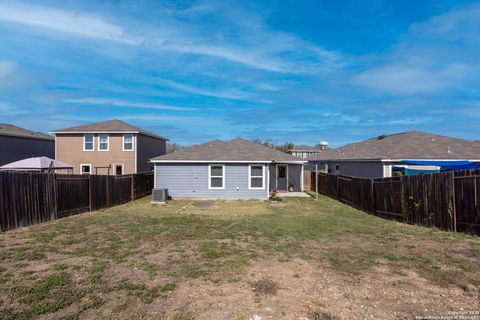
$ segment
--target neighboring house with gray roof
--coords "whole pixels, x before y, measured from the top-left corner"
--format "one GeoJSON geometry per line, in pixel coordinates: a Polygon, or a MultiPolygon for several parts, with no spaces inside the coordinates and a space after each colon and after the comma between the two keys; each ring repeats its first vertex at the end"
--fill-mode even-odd
{"type": "Polygon", "coordinates": [[[306,145],[300,145],[286,151],[287,153],[299,158],[304,159],[311,156],[315,155],[321,152],[322,150],[323,149],[311,147],[306,145]]]}
{"type": "Polygon", "coordinates": [[[458,164],[467,162],[479,164],[480,158],[480,144],[471,141],[417,131],[410,131],[396,134],[384,135],[359,142],[346,145],[336,149],[325,150],[318,154],[307,158],[309,164],[309,168],[313,169],[314,165],[318,165],[320,171],[346,175],[364,177],[391,177],[397,171],[421,172],[436,171],[449,167],[453,168],[458,164]]]}
{"type": "Polygon", "coordinates": [[[146,130],[118,120],[107,121],[87,124],[53,131],[56,144],[55,159],[72,164],[74,173],[79,174],[103,174],[108,175],[129,174],[153,170],[153,166],[149,161],[152,157],[165,154],[166,150],[166,138],[146,130]]]}
{"type": "Polygon", "coordinates": [[[303,166],[306,161],[256,143],[237,138],[229,141],[214,140],[206,143],[193,146],[151,159],[151,161],[155,166],[155,188],[168,188],[169,195],[173,197],[184,198],[244,199],[268,199],[270,189],[303,191],[303,166]]]}
{"type": "Polygon", "coordinates": [[[16,161],[32,157],[37,157],[44,156],[53,158],[55,154],[55,146],[54,137],[40,132],[33,131],[10,124],[0,124],[0,166],[6,164],[16,161]]]}

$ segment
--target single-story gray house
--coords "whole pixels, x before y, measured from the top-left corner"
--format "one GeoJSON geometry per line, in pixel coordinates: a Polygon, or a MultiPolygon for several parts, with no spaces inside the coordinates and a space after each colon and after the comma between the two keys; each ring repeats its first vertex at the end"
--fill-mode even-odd
{"type": "Polygon", "coordinates": [[[156,157],[150,160],[154,165],[154,188],[167,188],[170,196],[174,198],[201,198],[224,199],[268,199],[271,189],[276,189],[280,191],[286,191],[290,189],[294,191],[303,191],[303,168],[306,161],[256,143],[237,138],[229,141],[216,140],[176,151],[162,156],[156,157]]]}
{"type": "Polygon", "coordinates": [[[395,134],[384,135],[359,142],[346,145],[336,149],[325,150],[313,156],[306,158],[308,162],[308,169],[313,170],[317,164],[319,171],[351,176],[375,178],[380,177],[390,177],[400,173],[405,175],[433,172],[437,172],[441,170],[450,170],[471,169],[480,167],[480,144],[471,141],[417,131],[412,131],[395,134]]]}

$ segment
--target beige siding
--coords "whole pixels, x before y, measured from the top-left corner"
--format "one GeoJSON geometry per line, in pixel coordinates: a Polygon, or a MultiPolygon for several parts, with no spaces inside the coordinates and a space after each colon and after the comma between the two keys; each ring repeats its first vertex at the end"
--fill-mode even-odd
{"type": "Polygon", "coordinates": [[[138,172],[151,171],[153,170],[153,164],[149,164],[149,160],[155,157],[163,155],[166,153],[166,141],[164,140],[140,134],[138,135],[137,144],[138,153],[137,154],[137,166],[138,172]]]}
{"type": "Polygon", "coordinates": [[[75,174],[80,174],[80,164],[92,164],[92,174],[114,174],[114,164],[123,164],[125,174],[135,173],[135,151],[123,151],[123,134],[109,134],[109,151],[98,151],[98,134],[95,134],[94,142],[94,151],[83,151],[83,134],[57,134],[56,143],[57,141],[56,159],[73,165],[75,174]],[[110,169],[106,168],[101,167],[110,167],[110,169]]]}

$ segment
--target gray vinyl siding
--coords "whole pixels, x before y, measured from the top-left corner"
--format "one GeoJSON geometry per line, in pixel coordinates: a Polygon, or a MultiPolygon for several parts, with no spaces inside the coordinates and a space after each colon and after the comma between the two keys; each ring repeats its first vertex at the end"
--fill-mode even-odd
{"type": "Polygon", "coordinates": [[[319,170],[326,171],[330,173],[335,173],[343,175],[358,177],[371,178],[377,178],[384,177],[384,164],[380,161],[360,161],[330,160],[328,161],[313,161],[308,163],[311,165],[315,165],[315,163],[319,164],[319,170]],[[336,165],[339,165],[339,169],[340,170],[336,171],[336,165]]]}
{"type": "Polygon", "coordinates": [[[260,190],[248,190],[248,176],[249,164],[235,164],[225,163],[224,181],[225,189],[208,189],[208,177],[209,163],[190,163],[186,164],[172,163],[155,163],[155,182],[157,188],[168,188],[169,195],[175,198],[201,198],[224,199],[264,199],[268,198],[267,167],[264,171],[264,184],[265,188],[260,190]]]}

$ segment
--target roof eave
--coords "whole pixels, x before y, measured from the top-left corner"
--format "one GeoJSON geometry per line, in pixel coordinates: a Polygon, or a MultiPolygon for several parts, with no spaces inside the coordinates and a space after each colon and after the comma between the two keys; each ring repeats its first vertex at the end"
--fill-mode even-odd
{"type": "Polygon", "coordinates": [[[92,133],[90,134],[105,133],[115,133],[122,134],[126,133],[131,134],[140,134],[158,139],[166,141],[170,141],[171,140],[165,137],[153,134],[149,134],[145,132],[139,131],[128,130],[124,131],[116,130],[88,130],[82,131],[76,130],[78,131],[50,131],[49,133],[57,135],[60,134],[85,134],[92,133]]]}
{"type": "Polygon", "coordinates": [[[156,159],[154,158],[149,160],[152,163],[271,163],[275,161],[275,163],[286,164],[304,164],[308,162],[303,160],[176,160],[160,159],[156,159]]]}
{"type": "Polygon", "coordinates": [[[49,141],[54,141],[54,137],[44,137],[34,136],[20,135],[16,134],[0,133],[0,136],[2,136],[16,137],[20,138],[33,139],[49,141]]]}
{"type": "Polygon", "coordinates": [[[115,130],[86,130],[84,131],[78,130],[76,131],[51,131],[48,133],[55,134],[75,134],[94,133],[138,133],[136,134],[140,133],[140,131],[126,130],[127,131],[115,130]]]}

